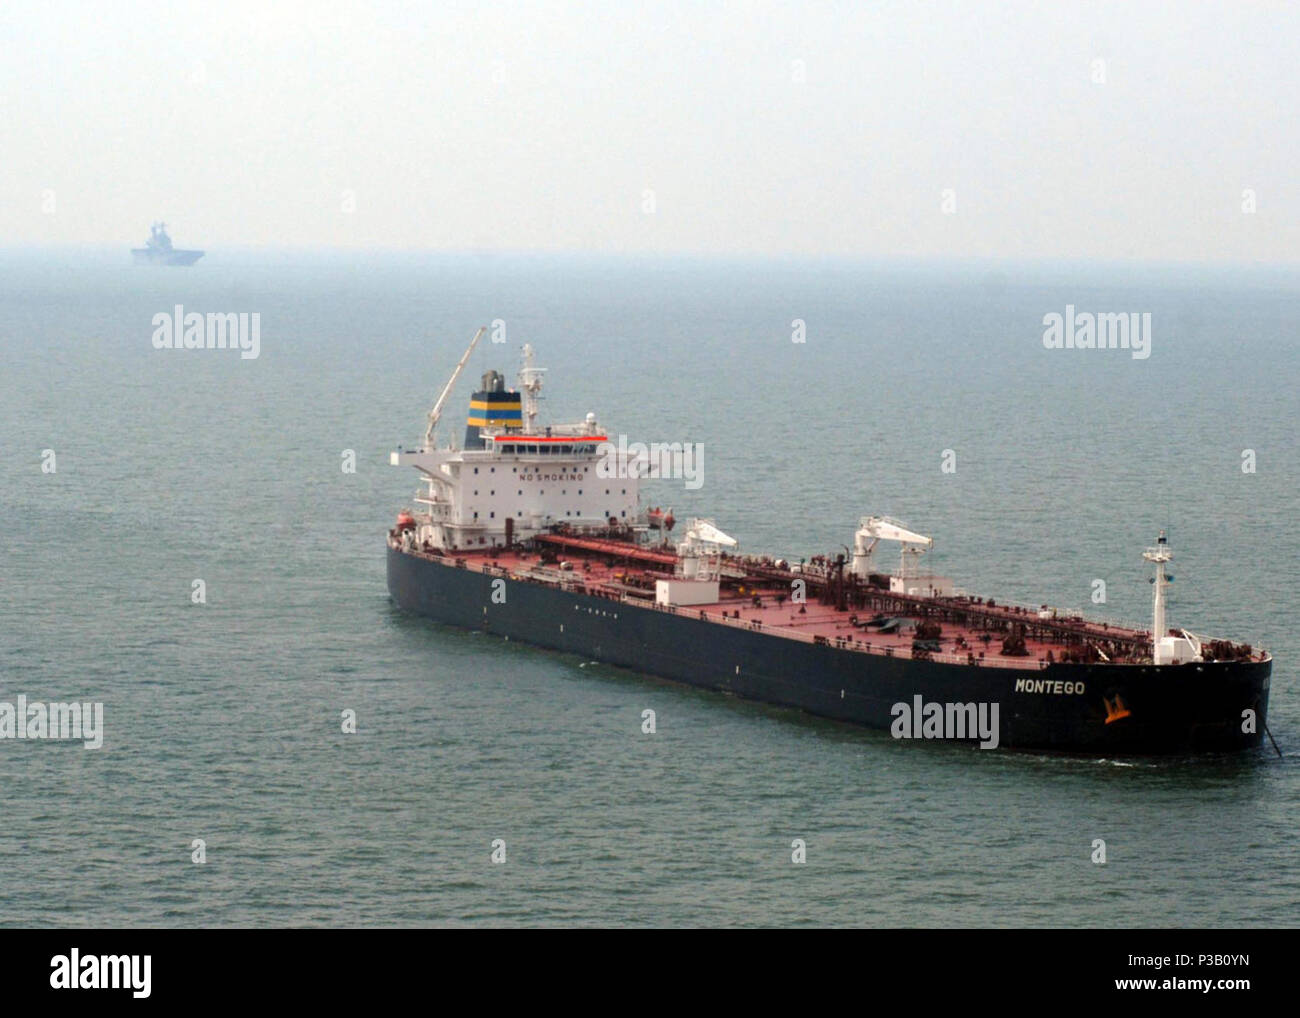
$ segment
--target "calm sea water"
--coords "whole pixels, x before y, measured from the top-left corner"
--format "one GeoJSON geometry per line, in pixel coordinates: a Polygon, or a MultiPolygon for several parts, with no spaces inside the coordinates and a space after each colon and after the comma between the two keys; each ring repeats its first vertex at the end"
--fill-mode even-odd
{"type": "Polygon", "coordinates": [[[1126,267],[905,267],[842,263],[398,255],[211,254],[193,270],[135,269],[122,252],[0,252],[0,700],[103,701],[105,746],[0,740],[0,924],[109,926],[532,924],[1145,926],[1296,925],[1300,888],[1294,821],[1300,794],[1297,469],[1300,279],[1284,272],[1187,272],[1126,267]],[[513,375],[525,341],[549,370],[544,412],[561,421],[595,411],[615,435],[704,444],[704,488],[655,481],[647,501],[714,518],[748,550],[800,556],[839,549],[863,513],[884,511],[937,538],[931,564],[971,589],[1032,603],[1091,608],[1092,580],[1105,579],[1112,617],[1145,619],[1150,589],[1139,553],[1164,526],[1177,554],[1170,621],[1263,644],[1275,652],[1271,726],[1283,749],[1230,758],[1157,761],[1057,757],[913,744],[402,616],[385,595],[383,531],[415,490],[415,474],[387,466],[387,451],[421,436],[424,416],[476,326],[502,318],[509,342],[477,352],[443,419],[460,428],[473,378],[491,366],[513,375]],[[180,302],[187,310],[260,312],[262,356],[153,350],[151,317],[180,302]],[[1153,312],[1153,355],[1043,349],[1042,317],[1070,303],[1082,310],[1153,312]],[[657,711],[658,734],[640,734],[643,709],[657,711]],[[807,864],[791,864],[792,839],[807,841],[807,864]],[[1096,838],[1107,842],[1107,865],[1089,861],[1096,838]],[[357,712],[357,734],[341,732],[341,711],[357,712]],[[505,866],[489,861],[496,838],[507,842],[505,866]],[[193,580],[206,583],[207,604],[191,604],[193,580]],[[791,343],[792,320],[806,322],[807,342],[791,343]],[[194,838],[206,842],[206,863],[190,861],[194,838]],[[956,453],[956,473],[940,471],[944,449],[956,453]]]}

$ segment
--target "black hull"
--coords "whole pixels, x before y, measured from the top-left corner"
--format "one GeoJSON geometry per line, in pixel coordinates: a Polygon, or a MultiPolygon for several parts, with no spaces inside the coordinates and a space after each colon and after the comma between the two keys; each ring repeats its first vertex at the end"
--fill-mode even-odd
{"type": "Polygon", "coordinates": [[[878,655],[808,643],[700,619],[687,609],[671,612],[490,575],[388,547],[387,574],[389,592],[401,610],[464,628],[476,629],[695,686],[885,731],[896,721],[892,706],[922,697],[928,703],[998,703],[1001,747],[1113,754],[1145,754],[1243,750],[1259,745],[1266,722],[1271,661],[1221,662],[1172,666],[1054,664],[1039,670],[951,664],[878,655]],[[1107,725],[1107,706],[1118,694],[1130,715],[1107,725]],[[1255,732],[1242,732],[1245,710],[1256,712],[1255,732]],[[504,583],[505,603],[493,603],[493,582],[504,583]]]}

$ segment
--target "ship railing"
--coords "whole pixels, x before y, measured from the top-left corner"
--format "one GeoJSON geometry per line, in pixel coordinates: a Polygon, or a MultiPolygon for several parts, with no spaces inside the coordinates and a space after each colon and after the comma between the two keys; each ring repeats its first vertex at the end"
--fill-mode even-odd
{"type": "MultiPolygon", "coordinates": [[[[846,636],[827,636],[805,632],[794,627],[773,625],[762,620],[739,618],[690,606],[662,605],[645,596],[620,593],[609,597],[620,602],[675,614],[684,610],[704,620],[753,631],[760,631],[808,643],[819,643],[857,652],[910,659],[914,656],[909,646],[881,644],[872,647],[869,641],[855,640],[846,636]]],[[[1032,655],[1013,657],[977,653],[930,651],[925,653],[922,659],[948,664],[981,665],[1030,669],[1047,667],[1047,660],[1032,655]]],[[[587,588],[582,574],[544,567],[536,567],[523,574],[514,574],[505,567],[481,566],[483,572],[496,575],[508,575],[517,580],[541,583],[570,591],[587,588]]],[[[450,559],[456,568],[468,568],[468,561],[462,557],[430,554],[417,547],[408,550],[412,554],[427,558],[450,559]]],[[[394,548],[402,547],[395,535],[390,532],[387,542],[394,548]]],[[[1039,609],[1021,605],[1014,605],[1023,611],[1036,613],[1039,609]]],[[[1015,603],[998,601],[997,607],[1011,606],[1015,603]]],[[[1112,625],[1118,627],[1124,624],[1111,620],[1112,625]]],[[[1136,627],[1136,632],[1146,632],[1136,627]]]]}
{"type": "Polygon", "coordinates": [[[685,614],[697,617],[701,620],[793,639],[806,643],[819,644],[861,653],[909,659],[927,660],[940,663],[968,666],[973,662],[975,666],[1014,668],[1025,670],[1045,669],[1048,661],[1033,655],[1019,656],[990,655],[986,652],[961,653],[947,652],[928,652],[916,657],[907,644],[895,645],[884,644],[868,645],[870,641],[854,640],[850,638],[805,632],[792,627],[774,625],[753,619],[738,618],[694,606],[664,605],[625,595],[618,598],[622,603],[638,605],[671,614],[685,614]]]}
{"type": "MultiPolygon", "coordinates": [[[[1069,622],[1076,621],[1086,625],[1104,626],[1114,630],[1149,635],[1150,621],[1137,621],[1120,617],[1100,617],[1088,614],[1078,608],[1068,608],[1055,605],[1032,605],[1012,600],[994,597],[993,610],[1008,608],[1013,615],[1022,615],[1031,621],[1040,621],[1038,612],[1045,610],[1055,613],[1043,621],[1069,622]]],[[[971,592],[955,588],[953,597],[970,599],[974,596],[971,592]]],[[[975,606],[981,608],[989,608],[990,597],[982,597],[975,606]]]]}

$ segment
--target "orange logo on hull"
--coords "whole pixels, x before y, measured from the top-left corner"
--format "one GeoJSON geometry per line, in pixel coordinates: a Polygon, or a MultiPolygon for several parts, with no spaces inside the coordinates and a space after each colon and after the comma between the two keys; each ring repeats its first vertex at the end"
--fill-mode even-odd
{"type": "Polygon", "coordinates": [[[1103,696],[1103,702],[1106,708],[1107,714],[1105,721],[1107,725],[1131,716],[1131,712],[1124,703],[1121,697],[1117,693],[1113,702],[1107,698],[1103,696]]]}

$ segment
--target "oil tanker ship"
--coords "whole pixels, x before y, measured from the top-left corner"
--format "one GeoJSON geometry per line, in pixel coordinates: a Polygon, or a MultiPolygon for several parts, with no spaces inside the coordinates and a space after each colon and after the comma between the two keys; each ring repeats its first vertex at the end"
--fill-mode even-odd
{"type": "Polygon", "coordinates": [[[419,470],[423,487],[387,535],[387,585],[393,601],[406,612],[712,690],[894,733],[895,737],[958,738],[989,746],[1104,753],[1179,753],[1246,749],[1259,744],[1266,726],[1272,655],[1233,640],[1209,638],[1166,625],[1167,564],[1173,555],[1163,533],[1143,557],[1154,572],[1150,630],[963,592],[950,579],[921,571],[920,559],[933,540],[885,516],[862,517],[851,550],[798,562],[747,553],[711,519],[686,520],[675,543],[672,511],[641,508],[638,482],[646,467],[643,457],[612,441],[593,413],[577,424],[540,426],[535,418],[544,374],[526,345],[517,388],[507,390],[504,375],[490,370],[472,395],[463,443],[440,443],[435,432],[450,393],[485,330],[480,328],[434,404],[420,448],[392,452],[391,463],[419,470]],[[876,552],[881,542],[899,547],[898,568],[877,567],[876,552]],[[996,731],[975,730],[990,715],[996,731]]]}

